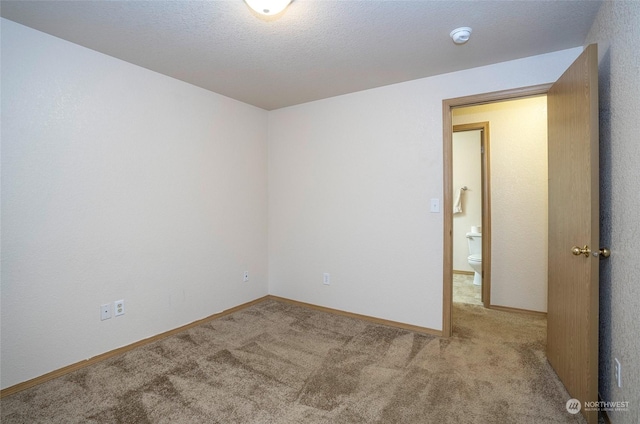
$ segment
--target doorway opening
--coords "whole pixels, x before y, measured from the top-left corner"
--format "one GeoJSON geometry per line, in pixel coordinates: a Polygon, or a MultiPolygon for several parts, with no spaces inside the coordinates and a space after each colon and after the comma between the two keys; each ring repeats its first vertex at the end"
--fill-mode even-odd
{"type": "Polygon", "coordinates": [[[453,125],[452,154],[452,174],[454,191],[453,230],[453,302],[481,305],[486,307],[490,306],[491,242],[489,150],[489,121],[453,125]]]}
{"type": "MultiPolygon", "coordinates": [[[[491,104],[511,100],[522,99],[546,94],[551,84],[530,87],[444,100],[443,105],[443,142],[444,176],[443,217],[444,221],[443,254],[444,258],[443,277],[443,336],[448,337],[452,335],[453,269],[453,239],[454,227],[453,223],[454,193],[460,187],[455,187],[453,181],[453,153],[454,109],[491,104]]],[[[483,303],[486,307],[509,310],[521,308],[500,307],[500,303],[493,305],[492,288],[495,279],[491,271],[491,262],[497,261],[494,254],[492,259],[490,247],[493,241],[490,217],[489,213],[484,213],[482,218],[483,246],[483,275],[488,284],[483,284],[483,303]]],[[[487,185],[483,199],[483,208],[491,203],[490,189],[487,185]]],[[[485,171],[489,174],[488,158],[485,171]]],[[[526,187],[517,187],[518,190],[526,190],[526,187]]],[[[489,158],[488,151],[485,157],[489,158]]],[[[514,246],[514,250],[518,247],[514,246]]]]}

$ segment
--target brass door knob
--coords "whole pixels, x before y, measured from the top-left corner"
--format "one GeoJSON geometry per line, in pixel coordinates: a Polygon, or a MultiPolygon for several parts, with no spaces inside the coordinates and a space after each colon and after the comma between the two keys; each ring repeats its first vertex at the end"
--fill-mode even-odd
{"type": "MultiPolygon", "coordinates": [[[[587,257],[592,253],[588,245],[586,245],[582,248],[577,246],[573,246],[571,250],[572,254],[576,256],[585,255],[583,256],[587,257]]],[[[594,257],[600,257],[601,259],[610,257],[611,251],[607,248],[601,248],[597,251],[594,251],[593,254],[594,257]]]]}
{"type": "Polygon", "coordinates": [[[577,246],[573,246],[572,249],[572,254],[576,256],[583,255],[586,257],[590,256],[591,251],[587,244],[582,248],[581,248],[577,246]]]}

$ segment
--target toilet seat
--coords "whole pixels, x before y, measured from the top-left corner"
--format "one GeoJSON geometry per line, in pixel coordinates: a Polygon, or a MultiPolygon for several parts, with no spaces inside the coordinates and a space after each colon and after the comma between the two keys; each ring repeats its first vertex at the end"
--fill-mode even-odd
{"type": "Polygon", "coordinates": [[[480,254],[473,254],[468,256],[468,261],[471,262],[481,263],[482,261],[482,255],[480,254]]]}

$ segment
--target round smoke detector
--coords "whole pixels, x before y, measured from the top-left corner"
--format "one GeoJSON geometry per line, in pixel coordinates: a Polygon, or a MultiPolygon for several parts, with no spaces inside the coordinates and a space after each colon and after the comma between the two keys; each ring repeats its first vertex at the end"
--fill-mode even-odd
{"type": "Polygon", "coordinates": [[[454,29],[450,34],[450,36],[454,42],[454,43],[459,44],[463,44],[467,42],[469,40],[472,30],[470,27],[459,27],[461,28],[454,29]]]}

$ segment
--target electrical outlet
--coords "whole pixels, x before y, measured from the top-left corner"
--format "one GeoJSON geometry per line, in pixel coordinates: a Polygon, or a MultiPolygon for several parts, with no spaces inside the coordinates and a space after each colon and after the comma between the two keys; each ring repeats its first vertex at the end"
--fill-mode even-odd
{"type": "Polygon", "coordinates": [[[248,282],[249,280],[249,271],[244,271],[243,280],[243,282],[248,282]]]}
{"type": "Polygon", "coordinates": [[[617,387],[621,388],[622,387],[621,374],[621,365],[620,361],[616,358],[614,358],[614,366],[615,378],[617,386],[617,387]]]}
{"type": "Polygon", "coordinates": [[[104,304],[100,306],[101,321],[102,320],[110,319],[111,317],[111,311],[110,304],[104,304]]]}
{"type": "Polygon", "coordinates": [[[125,311],[124,301],[123,299],[114,302],[114,315],[117,316],[124,315],[125,311]]]}
{"type": "Polygon", "coordinates": [[[323,276],[323,284],[328,285],[330,285],[330,274],[328,273],[324,273],[323,276]]]}

